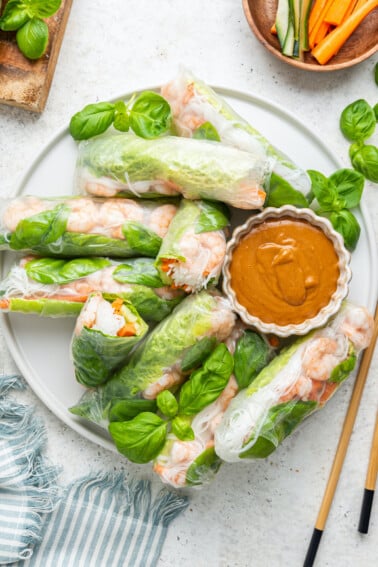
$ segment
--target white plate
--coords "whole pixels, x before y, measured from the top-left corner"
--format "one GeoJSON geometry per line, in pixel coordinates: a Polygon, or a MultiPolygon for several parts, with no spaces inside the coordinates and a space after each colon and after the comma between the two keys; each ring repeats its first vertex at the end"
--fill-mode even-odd
{"type": "MultiPolygon", "coordinates": [[[[69,352],[70,341],[74,325],[74,319],[49,319],[31,315],[10,314],[2,315],[5,338],[16,363],[33,390],[55,415],[83,436],[111,450],[116,450],[105,431],[72,415],[68,410],[79,398],[83,389],[75,380],[69,352]]],[[[227,89],[215,89],[245,118],[274,144],[305,169],[316,169],[328,175],[343,166],[318,137],[292,115],[276,105],[249,94],[227,89]]],[[[25,174],[18,189],[18,193],[51,196],[65,195],[72,192],[76,153],[76,145],[66,129],[56,135],[36,158],[25,174]]],[[[362,205],[356,213],[361,226],[361,236],[356,250],[353,254],[351,267],[354,275],[351,283],[349,297],[373,311],[377,300],[378,283],[377,268],[377,254],[374,235],[366,208],[362,205]]],[[[13,254],[5,253],[2,272],[6,273],[14,258],[13,254]]],[[[117,98],[129,98],[129,94],[117,98]]]]}

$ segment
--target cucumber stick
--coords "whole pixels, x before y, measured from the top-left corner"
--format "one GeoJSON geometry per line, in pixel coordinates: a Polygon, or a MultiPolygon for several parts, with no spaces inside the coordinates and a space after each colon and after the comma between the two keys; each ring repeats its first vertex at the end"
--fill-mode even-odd
{"type": "Polygon", "coordinates": [[[292,57],[301,57],[303,51],[308,49],[308,19],[312,0],[279,0],[278,4],[275,24],[278,38],[281,48],[283,54],[292,57]]]}

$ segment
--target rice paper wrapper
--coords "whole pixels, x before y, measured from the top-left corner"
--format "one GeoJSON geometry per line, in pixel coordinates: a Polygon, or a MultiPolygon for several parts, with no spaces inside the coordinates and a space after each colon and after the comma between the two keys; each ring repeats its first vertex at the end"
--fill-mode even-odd
{"type": "Polygon", "coordinates": [[[0,200],[0,248],[59,257],[103,256],[122,257],[147,256],[155,258],[169,225],[177,210],[176,204],[160,200],[139,202],[131,199],[98,199],[90,197],[58,197],[49,199],[35,196],[22,196],[12,199],[0,200]]]}
{"type": "Polygon", "coordinates": [[[93,392],[86,393],[77,405],[71,408],[71,412],[103,425],[108,423],[112,406],[132,399],[154,400],[158,393],[166,389],[176,389],[185,379],[185,374],[181,369],[180,364],[186,352],[204,337],[215,337],[220,341],[224,340],[231,332],[236,318],[227,299],[221,296],[203,291],[197,294],[189,296],[178,305],[171,314],[149,333],[145,341],[136,348],[127,364],[117,372],[113,378],[102,387],[93,392]]]}
{"type": "Polygon", "coordinates": [[[288,435],[309,415],[323,406],[355,368],[358,354],[363,349],[367,347],[371,339],[373,327],[373,319],[366,309],[346,302],[337,316],[325,327],[297,340],[269,363],[249,386],[241,391],[232,401],[215,433],[215,450],[218,456],[228,462],[235,462],[247,458],[264,458],[271,454],[288,435]]]}
{"type": "Polygon", "coordinates": [[[163,195],[175,196],[181,195],[190,200],[205,199],[220,201],[241,209],[259,209],[263,206],[266,194],[264,188],[271,172],[272,162],[268,159],[212,141],[181,138],[173,136],[166,136],[152,140],[144,139],[129,133],[112,133],[80,143],[76,177],[76,190],[81,193],[103,196],[119,196],[156,197],[163,195]]]}
{"type": "Polygon", "coordinates": [[[264,159],[269,158],[273,159],[273,171],[274,175],[290,184],[292,188],[306,195],[311,189],[310,179],[305,171],[297,165],[280,150],[275,147],[258,131],[243,118],[218,94],[208,85],[196,77],[188,69],[182,69],[176,78],[162,87],[161,94],[170,103],[173,115],[173,122],[178,135],[188,137],[195,137],[199,129],[203,124],[210,123],[215,129],[222,143],[251,153],[264,159]]]}
{"type": "Polygon", "coordinates": [[[91,292],[100,291],[109,299],[114,299],[118,296],[129,301],[137,310],[140,316],[151,321],[159,321],[165,318],[184,297],[184,293],[165,286],[161,280],[155,267],[153,258],[137,258],[118,262],[105,258],[86,258],[62,259],[47,257],[37,258],[32,256],[23,258],[14,265],[4,280],[0,282],[0,309],[4,312],[36,313],[42,316],[53,317],[77,316],[91,292]]]}
{"type": "Polygon", "coordinates": [[[114,301],[122,305],[115,316],[112,312],[114,303],[105,299],[101,293],[98,292],[90,295],[80,314],[76,324],[71,344],[71,356],[74,364],[76,380],[87,387],[94,387],[104,383],[109,380],[116,369],[125,362],[130,352],[134,347],[146,334],[148,327],[136,310],[131,304],[126,304],[118,298],[114,301]],[[116,333],[129,333],[129,335],[119,336],[116,333]],[[132,336],[131,332],[136,332],[132,336]]]}
{"type": "Polygon", "coordinates": [[[204,201],[192,201],[183,199],[175,218],[172,222],[164,239],[156,259],[156,264],[163,282],[174,285],[189,291],[198,291],[210,284],[216,284],[219,278],[226,250],[226,241],[224,230],[228,224],[228,211],[215,203],[204,201]]]}

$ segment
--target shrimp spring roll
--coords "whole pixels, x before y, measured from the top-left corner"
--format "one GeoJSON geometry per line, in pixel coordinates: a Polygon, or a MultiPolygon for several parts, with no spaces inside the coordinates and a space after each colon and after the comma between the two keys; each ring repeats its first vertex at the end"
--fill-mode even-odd
{"type": "Polygon", "coordinates": [[[147,331],[148,327],[136,310],[130,303],[119,297],[113,300],[106,299],[101,292],[93,292],[89,296],[81,311],[76,323],[71,344],[71,356],[74,364],[76,380],[87,387],[94,387],[107,381],[118,367],[125,362],[131,350],[143,337],[147,331]]]}
{"type": "Polygon", "coordinates": [[[311,189],[310,179],[304,170],[299,167],[280,151],[276,148],[259,132],[233,110],[220,95],[203,82],[194,77],[189,71],[183,70],[174,80],[162,87],[161,94],[170,104],[172,111],[175,129],[180,136],[191,137],[196,136],[199,128],[205,124],[210,123],[215,129],[222,143],[234,147],[250,152],[254,155],[259,155],[263,158],[270,157],[274,158],[273,173],[270,179],[276,182],[283,179],[295,189],[306,195],[311,189]]]}
{"type": "Polygon", "coordinates": [[[114,413],[120,416],[123,402],[129,409],[129,400],[136,400],[136,405],[141,400],[154,400],[162,390],[177,388],[185,379],[186,375],[180,366],[188,350],[205,337],[214,337],[220,341],[224,340],[232,330],[236,318],[228,300],[221,296],[203,291],[195,295],[190,295],[181,302],[168,317],[161,322],[133,352],[128,363],[122,368],[102,387],[93,392],[86,393],[77,405],[71,408],[72,412],[100,424],[112,421],[114,413]]]}
{"type": "Polygon", "coordinates": [[[10,312],[36,313],[43,316],[54,317],[77,316],[81,310],[90,293],[97,291],[103,292],[109,299],[119,296],[133,304],[143,319],[159,321],[168,315],[184,296],[183,292],[164,286],[154,265],[154,260],[149,258],[135,258],[119,262],[99,257],[67,259],[45,257],[41,258],[29,256],[22,259],[12,267],[8,275],[0,284],[0,310],[10,312]]]}
{"type": "Polygon", "coordinates": [[[142,202],[130,199],[98,199],[90,197],[68,197],[46,198],[34,196],[22,196],[14,199],[0,201],[0,249],[7,249],[29,251],[43,255],[64,257],[91,256],[106,256],[121,257],[144,256],[155,257],[160,247],[169,225],[177,210],[176,205],[159,201],[146,201],[142,202]]]}
{"type": "Polygon", "coordinates": [[[241,209],[259,209],[263,206],[266,194],[263,188],[272,167],[269,159],[211,141],[181,138],[173,136],[167,136],[151,140],[141,138],[129,133],[115,133],[96,137],[80,143],[76,175],[77,192],[100,196],[129,196],[148,197],[166,195],[182,195],[189,200],[206,199],[220,201],[241,209]]]}
{"type": "Polygon", "coordinates": [[[187,291],[198,291],[209,284],[217,282],[221,271],[226,249],[226,241],[223,229],[228,225],[228,219],[225,213],[217,204],[206,201],[191,201],[183,199],[181,203],[176,218],[172,222],[158,254],[156,263],[163,282],[181,288],[187,291]]]}
{"type": "Polygon", "coordinates": [[[373,319],[365,308],[346,303],[336,317],[325,327],[297,340],[268,364],[260,373],[250,386],[242,390],[232,401],[215,433],[215,452],[223,461],[232,462],[247,458],[264,458],[271,454],[284,439],[310,414],[322,408],[354,368],[359,352],[368,346],[371,339],[373,327],[373,319]]]}
{"type": "MultiPolygon", "coordinates": [[[[155,460],[153,469],[160,477],[163,482],[177,488],[184,486],[200,485],[210,481],[221,465],[222,461],[216,454],[214,448],[214,434],[229,404],[240,388],[240,381],[244,385],[252,381],[268,361],[271,355],[271,350],[265,340],[256,333],[245,329],[243,324],[237,323],[232,332],[225,342],[228,352],[234,355],[234,368],[230,365],[225,376],[228,380],[220,395],[213,402],[206,405],[206,386],[198,400],[202,409],[193,416],[189,416],[192,434],[191,438],[179,438],[174,432],[174,426],[172,421],[172,430],[167,436],[165,445],[155,460]]],[[[181,397],[188,398],[180,392],[178,407],[180,413],[181,397]]],[[[227,358],[220,367],[224,370],[227,365],[227,358]]],[[[201,375],[202,382],[206,383],[201,375]]]]}

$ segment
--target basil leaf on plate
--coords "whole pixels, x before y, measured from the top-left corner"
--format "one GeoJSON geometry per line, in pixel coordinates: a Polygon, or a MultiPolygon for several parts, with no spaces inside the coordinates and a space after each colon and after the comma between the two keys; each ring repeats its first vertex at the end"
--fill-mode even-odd
{"type": "Polygon", "coordinates": [[[115,106],[113,103],[105,102],[94,103],[86,106],[72,117],[70,121],[69,128],[70,133],[75,140],[85,140],[97,135],[101,134],[107,130],[114,120],[115,110],[115,106]]]}
{"type": "Polygon", "coordinates": [[[156,138],[169,130],[171,123],[171,111],[169,103],[160,95],[151,91],[146,91],[137,97],[130,111],[130,125],[134,132],[139,136],[148,139],[156,138]]]}

